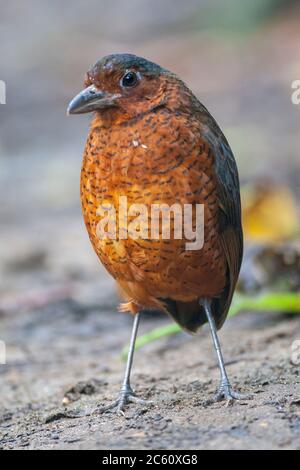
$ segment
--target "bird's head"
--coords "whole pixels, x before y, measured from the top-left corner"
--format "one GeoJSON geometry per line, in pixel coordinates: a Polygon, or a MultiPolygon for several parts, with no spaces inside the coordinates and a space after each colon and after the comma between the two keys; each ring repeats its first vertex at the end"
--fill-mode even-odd
{"type": "Polygon", "coordinates": [[[112,111],[125,113],[128,117],[133,117],[162,105],[166,99],[166,91],[170,82],[175,76],[158,65],[147,60],[131,54],[114,54],[103,58],[96,63],[87,74],[85,82],[85,89],[78,94],[70,103],[68,109],[68,114],[80,114],[92,112],[104,113],[108,110],[112,111]]]}

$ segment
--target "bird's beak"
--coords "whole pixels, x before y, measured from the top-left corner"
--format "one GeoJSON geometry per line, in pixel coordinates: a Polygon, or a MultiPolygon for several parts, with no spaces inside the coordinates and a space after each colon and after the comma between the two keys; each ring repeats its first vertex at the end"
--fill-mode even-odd
{"type": "Polygon", "coordinates": [[[75,96],[69,104],[67,111],[67,115],[76,114],[82,114],[91,112],[109,107],[115,105],[115,100],[121,95],[115,94],[110,94],[97,89],[93,84],[83,90],[77,95],[75,96]]]}

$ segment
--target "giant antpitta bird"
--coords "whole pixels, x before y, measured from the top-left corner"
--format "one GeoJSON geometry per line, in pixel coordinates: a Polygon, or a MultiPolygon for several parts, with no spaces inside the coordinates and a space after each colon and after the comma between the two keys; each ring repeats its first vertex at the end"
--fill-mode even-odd
{"type": "MultiPolygon", "coordinates": [[[[221,374],[220,387],[215,400],[244,398],[232,389],[226,372],[217,332],[226,319],[238,277],[243,253],[243,243],[238,172],[233,154],[225,137],[215,120],[184,83],[176,75],[154,63],[131,54],[116,54],[101,58],[86,75],[85,88],[69,103],[68,114],[94,113],[84,153],[81,177],[81,200],[84,219],[94,249],[107,270],[117,282],[126,301],[121,308],[132,313],[134,320],[127,365],[123,385],[118,399],[102,409],[122,412],[127,402],[145,402],[136,396],[130,385],[130,375],[136,338],[141,312],[146,309],[159,309],[167,313],[186,331],[194,333],[205,323],[209,323],[221,374]],[[140,230],[144,236],[126,236],[119,230],[107,230],[105,236],[99,236],[99,224],[103,218],[103,207],[110,210],[108,220],[121,214],[120,198],[126,198],[127,205],[140,204],[151,212],[153,205],[163,204],[169,207],[176,203],[182,207],[202,205],[204,209],[204,227],[203,242],[200,249],[187,249],[187,236],[175,237],[173,233],[167,238],[162,237],[162,224],[157,237],[151,237],[151,233],[144,234],[147,217],[142,220],[140,230]]],[[[196,211],[192,209],[192,227],[195,228],[196,211]]],[[[176,223],[173,211],[170,219],[173,229],[176,223]]],[[[124,222],[124,217],[116,222],[119,228],[124,222]]]]}

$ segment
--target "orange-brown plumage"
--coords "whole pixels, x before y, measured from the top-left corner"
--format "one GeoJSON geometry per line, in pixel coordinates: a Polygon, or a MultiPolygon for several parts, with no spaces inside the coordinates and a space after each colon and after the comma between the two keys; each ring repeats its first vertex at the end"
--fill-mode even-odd
{"type": "Polygon", "coordinates": [[[137,397],[131,387],[130,376],[137,332],[142,310],[152,308],[167,312],[187,331],[194,332],[208,320],[220,368],[221,378],[219,390],[214,400],[246,398],[232,389],[227,374],[216,329],[222,326],[227,314],[239,273],[243,249],[238,172],[233,155],[226,139],[214,119],[181,80],[172,73],[149,61],[129,54],[116,54],[102,59],[88,72],[84,89],[69,104],[69,114],[95,112],[85,149],[81,175],[81,196],[83,215],[92,244],[98,256],[108,271],[116,280],[126,302],[120,308],[135,314],[123,384],[118,399],[98,410],[103,412],[115,409],[122,414],[126,404],[130,402],[146,404],[144,400],[137,397]],[[191,230],[199,236],[198,207],[204,208],[204,235],[199,245],[191,247],[191,230]],[[169,218],[151,211],[158,206],[161,210],[163,205],[169,210],[169,218]],[[191,211],[191,226],[185,218],[187,206],[191,211]],[[152,232],[154,220],[162,222],[156,228],[158,233],[152,232]],[[169,226],[169,234],[163,231],[169,226]],[[190,232],[186,232],[187,224],[190,232]]]}
{"type": "Polygon", "coordinates": [[[226,316],[238,275],[242,254],[242,240],[238,178],[234,159],[227,141],[214,120],[203,105],[197,100],[184,83],[171,73],[146,61],[127,55],[116,55],[100,60],[87,75],[86,85],[105,92],[113,102],[95,113],[84,153],[81,177],[81,199],[84,218],[92,244],[101,261],[109,272],[116,280],[127,302],[123,308],[135,312],[142,308],[159,308],[168,312],[186,329],[194,332],[206,319],[201,308],[201,299],[213,299],[215,321],[220,327],[226,316]],[[204,204],[204,244],[201,250],[189,251],[185,250],[186,239],[155,240],[151,239],[100,239],[97,233],[97,226],[102,217],[97,212],[99,205],[114,204],[118,214],[119,196],[126,196],[129,204],[143,203],[150,209],[153,204],[204,204]],[[120,81],[127,70],[140,73],[142,77],[137,85],[128,90],[120,89],[120,81]]]}

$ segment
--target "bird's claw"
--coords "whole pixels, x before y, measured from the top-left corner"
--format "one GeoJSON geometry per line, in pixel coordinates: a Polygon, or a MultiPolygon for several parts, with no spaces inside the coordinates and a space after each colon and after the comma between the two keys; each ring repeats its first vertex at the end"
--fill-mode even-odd
{"type": "Polygon", "coordinates": [[[109,404],[104,406],[101,406],[96,410],[101,413],[110,412],[114,412],[120,415],[124,416],[124,412],[125,408],[129,403],[133,403],[143,405],[149,405],[153,404],[153,401],[141,399],[135,395],[132,389],[128,387],[120,392],[120,396],[116,400],[109,404]]]}
{"type": "Polygon", "coordinates": [[[229,404],[233,403],[236,400],[249,400],[253,397],[252,396],[248,394],[244,394],[234,391],[229,383],[222,383],[217,393],[213,398],[209,400],[209,403],[214,403],[219,402],[224,400],[229,404]]]}

